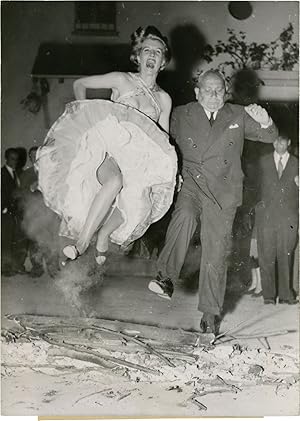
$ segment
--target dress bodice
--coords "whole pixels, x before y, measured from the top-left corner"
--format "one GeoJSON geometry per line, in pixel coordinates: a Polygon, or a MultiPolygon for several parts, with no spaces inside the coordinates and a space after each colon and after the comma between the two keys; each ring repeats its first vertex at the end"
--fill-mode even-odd
{"type": "Polygon", "coordinates": [[[112,98],[113,101],[127,105],[137,109],[137,100],[139,103],[138,109],[153,120],[157,122],[159,119],[161,113],[161,109],[159,104],[152,92],[146,85],[142,79],[137,75],[133,73],[128,73],[131,78],[137,83],[135,89],[131,90],[115,99],[112,98]],[[149,98],[149,101],[143,101],[142,97],[146,97],[149,98]],[[141,98],[141,101],[138,99],[141,98]]]}

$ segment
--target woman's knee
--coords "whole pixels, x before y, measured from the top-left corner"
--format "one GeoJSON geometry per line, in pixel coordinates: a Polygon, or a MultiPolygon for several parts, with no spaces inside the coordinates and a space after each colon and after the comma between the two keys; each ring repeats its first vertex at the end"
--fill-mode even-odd
{"type": "Polygon", "coordinates": [[[109,179],[107,183],[109,184],[114,191],[119,192],[121,189],[123,185],[123,178],[121,172],[112,173],[110,178],[109,179]]]}
{"type": "Polygon", "coordinates": [[[98,169],[97,172],[97,179],[101,185],[109,184],[114,190],[118,191],[122,188],[123,184],[123,179],[122,174],[118,166],[114,160],[112,158],[106,157],[104,161],[98,169]]]}

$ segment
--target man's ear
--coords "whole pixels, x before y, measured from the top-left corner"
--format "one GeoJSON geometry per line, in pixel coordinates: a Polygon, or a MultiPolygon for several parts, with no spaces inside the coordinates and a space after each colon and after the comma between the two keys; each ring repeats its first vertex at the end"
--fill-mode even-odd
{"type": "Polygon", "coordinates": [[[199,87],[195,87],[194,89],[196,100],[198,100],[200,90],[199,87]]]}

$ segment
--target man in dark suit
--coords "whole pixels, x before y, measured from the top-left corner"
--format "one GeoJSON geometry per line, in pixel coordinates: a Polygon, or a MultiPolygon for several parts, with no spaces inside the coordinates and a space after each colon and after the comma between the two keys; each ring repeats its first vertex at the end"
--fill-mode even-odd
{"type": "Polygon", "coordinates": [[[293,257],[297,242],[298,232],[298,189],[297,185],[298,167],[298,159],[288,153],[290,141],[286,136],[279,136],[274,143],[274,153],[263,156],[260,161],[261,179],[260,197],[261,201],[256,205],[257,236],[259,263],[261,271],[262,289],[265,304],[275,304],[277,296],[279,304],[293,304],[297,303],[293,289],[292,279],[293,263],[293,257]],[[278,285],[276,286],[275,266],[277,262],[278,285]]]}
{"type": "Polygon", "coordinates": [[[6,163],[1,169],[1,222],[2,226],[1,233],[2,260],[1,271],[4,276],[11,276],[17,273],[18,269],[16,263],[15,255],[16,235],[18,224],[18,215],[17,202],[15,194],[19,184],[19,180],[16,171],[18,163],[18,151],[14,148],[10,148],[5,151],[5,157],[6,163]]]}
{"type": "Polygon", "coordinates": [[[200,324],[201,332],[216,333],[217,318],[222,310],[226,285],[227,259],[230,249],[232,226],[237,207],[242,203],[243,173],[241,167],[241,157],[244,139],[271,143],[276,139],[277,130],[267,112],[258,105],[253,104],[246,107],[225,103],[225,81],[218,71],[208,71],[201,76],[195,89],[197,101],[176,108],[171,118],[171,134],[178,144],[183,160],[182,170],[183,184],[178,196],[166,236],[165,245],[157,261],[158,276],[148,284],[150,290],[165,298],[171,298],[173,291],[173,281],[179,277],[190,241],[200,220],[202,229],[200,234],[202,250],[199,281],[199,309],[203,314],[200,324]]]}

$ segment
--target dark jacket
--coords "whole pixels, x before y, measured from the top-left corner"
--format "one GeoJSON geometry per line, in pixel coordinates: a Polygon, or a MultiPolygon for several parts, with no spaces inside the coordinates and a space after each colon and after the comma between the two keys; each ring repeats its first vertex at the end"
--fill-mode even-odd
{"type": "Polygon", "coordinates": [[[241,156],[245,137],[250,140],[271,143],[276,139],[278,132],[274,124],[264,129],[246,113],[243,106],[226,103],[217,113],[217,117],[212,128],[203,108],[198,102],[193,102],[186,105],[177,107],[172,114],[170,132],[178,145],[183,159],[182,168],[183,178],[191,177],[203,193],[222,209],[240,206],[242,199],[243,173],[241,167],[241,156]]]}
{"type": "Polygon", "coordinates": [[[14,214],[17,210],[17,203],[15,194],[18,187],[16,183],[13,179],[6,167],[7,166],[3,166],[1,169],[1,212],[5,209],[7,209],[9,213],[14,214]]]}
{"type": "Polygon", "coordinates": [[[257,206],[257,210],[272,217],[272,219],[280,217],[288,218],[289,217],[298,218],[298,202],[299,190],[295,182],[295,178],[298,173],[298,159],[290,154],[288,161],[280,179],[279,180],[273,154],[269,154],[262,157],[260,161],[260,201],[257,206]]]}

